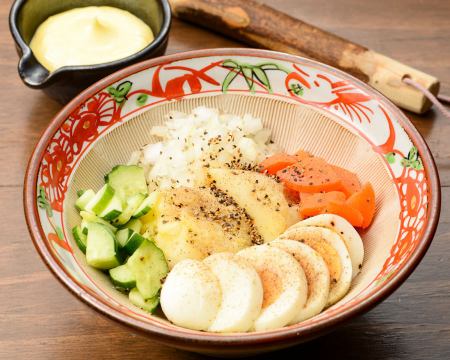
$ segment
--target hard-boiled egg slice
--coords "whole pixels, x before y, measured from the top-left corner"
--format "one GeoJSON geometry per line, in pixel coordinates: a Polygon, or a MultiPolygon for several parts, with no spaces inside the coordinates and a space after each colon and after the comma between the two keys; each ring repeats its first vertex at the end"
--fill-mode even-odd
{"type": "Polygon", "coordinates": [[[309,246],[299,241],[291,240],[273,240],[268,245],[274,246],[291,254],[301,265],[305,273],[308,284],[308,297],[305,306],[297,311],[297,315],[291,320],[290,324],[295,324],[308,319],[320,313],[327,303],[328,297],[330,290],[330,274],[327,265],[319,253],[309,246]]]}
{"type": "Polygon", "coordinates": [[[299,222],[291,227],[290,229],[302,226],[315,226],[327,228],[337,233],[344,241],[348,250],[352,263],[352,273],[353,279],[361,270],[364,258],[364,248],[362,240],[355,228],[345,219],[337,215],[331,214],[321,214],[299,222]]]}
{"type": "Polygon", "coordinates": [[[210,256],[203,260],[203,261],[212,271],[218,279],[222,290],[222,301],[215,319],[209,327],[208,331],[217,332],[245,332],[249,330],[260,313],[263,299],[263,290],[261,281],[255,269],[240,258],[231,253],[218,253],[210,256]]]}
{"type": "Polygon", "coordinates": [[[263,302],[261,312],[255,321],[253,326],[254,330],[259,331],[283,327],[289,323],[297,315],[298,309],[303,307],[306,301],[308,291],[306,277],[302,268],[293,256],[282,250],[268,245],[260,245],[247,248],[237,253],[237,256],[242,258],[249,262],[256,270],[262,282],[263,290],[263,302]]]}
{"type": "Polygon", "coordinates": [[[334,232],[328,229],[320,227],[307,226],[294,228],[283,233],[279,238],[299,241],[304,243],[311,247],[321,255],[328,267],[330,274],[330,292],[326,306],[331,306],[345,296],[350,287],[352,278],[352,265],[349,253],[341,237],[334,232]]]}
{"type": "Polygon", "coordinates": [[[168,275],[162,287],[160,299],[161,306],[164,313],[169,320],[176,325],[195,330],[207,330],[214,320],[219,310],[221,301],[221,290],[219,281],[208,266],[200,261],[187,259],[177,263],[168,275]]]}

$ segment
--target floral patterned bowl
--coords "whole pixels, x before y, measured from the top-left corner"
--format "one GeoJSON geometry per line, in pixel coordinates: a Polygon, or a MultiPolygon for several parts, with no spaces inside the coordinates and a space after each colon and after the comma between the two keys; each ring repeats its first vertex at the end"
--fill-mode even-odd
{"type": "Polygon", "coordinates": [[[440,207],[440,189],[438,175],[432,156],[423,139],[402,112],[374,90],[352,77],[325,65],[298,57],[268,51],[244,49],[215,49],[184,53],[153,59],[124,69],[100,81],[83,92],[63,109],[53,120],[41,138],[31,158],[25,179],[24,202],[27,223],[37,251],[55,275],[70,291],[87,304],[108,317],[164,343],[186,350],[225,356],[239,356],[272,350],[304,342],[331,330],[341,323],[368,310],[391,294],[411,273],[424,255],[433,237],[438,222],[440,207]],[[76,189],[99,186],[105,173],[114,165],[125,162],[134,149],[156,140],[148,134],[151,127],[162,122],[165,114],[172,109],[187,111],[201,104],[220,108],[228,112],[242,114],[249,112],[262,118],[264,124],[273,130],[274,140],[288,151],[302,148],[356,172],[363,181],[372,181],[377,195],[377,215],[370,229],[362,234],[366,251],[364,264],[349,293],[345,298],[319,315],[299,324],[270,331],[240,334],[216,334],[183,329],[171,324],[160,314],[150,315],[130,305],[127,297],[114,290],[104,274],[89,267],[70,235],[70,228],[79,221],[73,205],[76,189]]]}

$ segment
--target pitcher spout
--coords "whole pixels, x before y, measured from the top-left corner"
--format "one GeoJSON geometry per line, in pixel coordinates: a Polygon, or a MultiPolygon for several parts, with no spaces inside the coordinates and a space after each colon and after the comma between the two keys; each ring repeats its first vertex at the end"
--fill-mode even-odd
{"type": "Polygon", "coordinates": [[[50,75],[49,71],[38,62],[30,50],[30,52],[24,53],[19,62],[18,67],[19,74],[24,83],[28,86],[32,88],[42,88],[45,84],[50,75]]]}

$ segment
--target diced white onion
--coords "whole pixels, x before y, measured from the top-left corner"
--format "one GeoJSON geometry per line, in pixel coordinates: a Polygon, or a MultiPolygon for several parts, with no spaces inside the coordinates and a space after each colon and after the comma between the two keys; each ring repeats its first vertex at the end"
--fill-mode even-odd
{"type": "Polygon", "coordinates": [[[240,167],[256,165],[266,157],[277,151],[275,145],[270,143],[271,130],[263,128],[262,120],[247,114],[242,117],[230,114],[220,113],[218,109],[203,107],[194,108],[190,115],[174,111],[169,113],[168,120],[162,125],[154,126],[151,131],[151,135],[160,137],[161,141],[144,147],[138,155],[133,155],[134,162],[138,158],[141,165],[148,169],[148,183],[164,188],[183,186],[198,186],[205,183],[205,167],[240,167]]]}

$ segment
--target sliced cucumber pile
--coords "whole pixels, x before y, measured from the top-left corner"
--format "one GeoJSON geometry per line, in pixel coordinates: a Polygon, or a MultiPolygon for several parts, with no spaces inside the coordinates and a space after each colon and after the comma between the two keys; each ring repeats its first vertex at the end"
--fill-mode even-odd
{"type": "Polygon", "coordinates": [[[77,247],[86,255],[86,260],[89,265],[101,270],[108,270],[112,283],[118,290],[129,293],[130,302],[148,312],[153,312],[159,304],[159,294],[162,282],[168,272],[168,265],[163,253],[150,238],[142,236],[143,224],[140,218],[150,213],[159,198],[157,193],[148,194],[144,171],[141,167],[133,165],[120,165],[113,168],[110,173],[105,176],[105,185],[97,192],[91,189],[77,191],[78,198],[75,203],[75,207],[80,212],[81,220],[80,224],[71,229],[77,247]]]}

